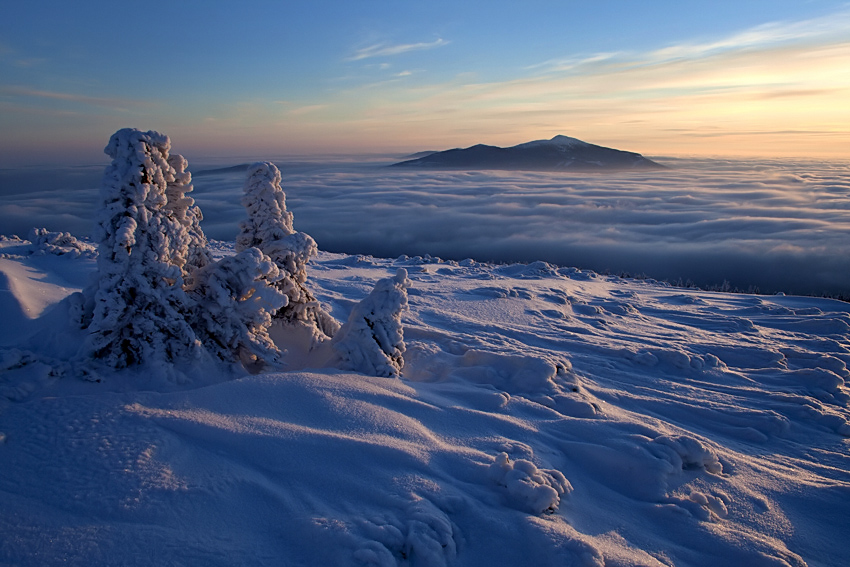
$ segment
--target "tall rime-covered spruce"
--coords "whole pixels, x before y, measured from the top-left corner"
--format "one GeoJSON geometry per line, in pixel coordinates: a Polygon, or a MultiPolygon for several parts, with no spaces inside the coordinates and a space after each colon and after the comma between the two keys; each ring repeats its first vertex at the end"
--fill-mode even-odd
{"type": "Polygon", "coordinates": [[[175,170],[169,163],[170,138],[154,131],[143,132],[135,129],[121,129],[112,136],[104,151],[114,160],[105,170],[100,192],[101,204],[93,237],[98,244],[98,281],[83,294],[91,312],[87,317],[89,335],[81,353],[84,357],[100,359],[114,368],[145,362],[185,360],[195,358],[200,352],[201,346],[186,318],[189,302],[183,288],[183,267],[188,256],[188,246],[192,239],[185,224],[169,211],[167,194],[169,183],[175,183],[175,170]]]}
{"type": "Polygon", "coordinates": [[[293,214],[286,209],[285,194],[281,188],[281,176],[277,166],[268,162],[257,162],[249,168],[242,201],[248,213],[248,218],[240,223],[240,232],[236,240],[236,250],[241,251],[255,247],[271,258],[280,270],[283,277],[273,284],[287,296],[289,302],[274,315],[276,319],[289,324],[301,324],[312,328],[315,342],[320,342],[333,336],[339,328],[339,324],[324,310],[306,286],[307,275],[306,268],[309,259],[318,253],[316,243],[309,235],[293,230],[293,214]]]}

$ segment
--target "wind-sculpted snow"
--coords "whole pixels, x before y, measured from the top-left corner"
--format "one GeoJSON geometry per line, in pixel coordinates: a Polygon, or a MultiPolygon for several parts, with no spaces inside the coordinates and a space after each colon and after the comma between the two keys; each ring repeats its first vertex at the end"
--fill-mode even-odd
{"type": "MultiPolygon", "coordinates": [[[[475,172],[408,172],[394,168],[306,165],[277,161],[285,179],[288,207],[297,217],[298,229],[311,235],[323,250],[391,257],[428,254],[445,258],[527,262],[544,260],[554,264],[637,275],[708,286],[748,289],[756,285],[764,292],[850,294],[850,167],[847,162],[787,161],[743,161],[658,158],[669,169],[642,173],[591,175],[481,171],[475,172]]],[[[88,234],[100,171],[93,178],[89,192],[81,188],[81,169],[54,172],[48,178],[15,170],[0,173],[0,226],[3,233],[25,236],[34,225],[81,235],[88,234]]],[[[245,211],[240,204],[240,191],[246,170],[197,175],[203,168],[195,165],[194,197],[204,212],[203,230],[212,238],[232,240],[245,211]]]]}
{"type": "MultiPolygon", "coordinates": [[[[850,306],[830,299],[698,292],[538,262],[503,266],[406,256],[392,260],[320,252],[307,267],[316,296],[340,320],[347,320],[373,288],[407,292],[400,378],[376,377],[315,364],[302,370],[234,376],[213,368],[173,376],[131,368],[113,372],[101,384],[79,380],[73,367],[62,362],[85,336],[67,328],[67,296],[84,285],[95,261],[85,256],[35,254],[30,241],[3,239],[0,352],[0,563],[12,565],[308,565],[373,566],[462,565],[715,566],[719,565],[844,566],[850,497],[849,419],[850,306]]],[[[211,241],[212,257],[237,259],[232,244],[211,241]]]]}

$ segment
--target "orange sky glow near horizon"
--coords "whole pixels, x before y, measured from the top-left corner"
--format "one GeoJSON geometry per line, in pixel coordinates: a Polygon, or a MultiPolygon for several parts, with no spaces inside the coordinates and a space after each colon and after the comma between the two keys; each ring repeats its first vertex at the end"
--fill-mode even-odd
{"type": "MultiPolygon", "coordinates": [[[[541,28],[545,41],[532,54],[519,50],[521,41],[530,42],[534,36],[517,32],[504,38],[509,47],[497,53],[498,38],[474,36],[470,29],[424,21],[418,42],[375,33],[335,32],[328,22],[300,33],[317,35],[313,48],[278,45],[286,41],[307,43],[311,38],[270,38],[261,48],[211,34],[191,36],[185,45],[172,37],[176,29],[162,30],[175,60],[137,68],[92,44],[71,44],[66,55],[57,44],[5,32],[0,42],[0,167],[50,160],[103,162],[101,151],[112,132],[122,127],[157,130],[170,136],[175,150],[188,156],[250,156],[261,158],[326,154],[408,153],[484,144],[508,146],[561,134],[597,144],[654,156],[784,157],[850,159],[850,11],[846,3],[821,2],[822,13],[783,19],[753,13],[746,24],[729,23],[692,35],[653,38],[648,32],[626,46],[615,39],[628,28],[628,13],[602,39],[589,35],[568,49],[555,40],[558,29],[541,28]],[[492,52],[487,58],[471,47],[474,38],[492,52]]],[[[105,43],[109,32],[100,27],[91,41],[105,43]]],[[[572,24],[577,34],[582,22],[572,24]]]]}

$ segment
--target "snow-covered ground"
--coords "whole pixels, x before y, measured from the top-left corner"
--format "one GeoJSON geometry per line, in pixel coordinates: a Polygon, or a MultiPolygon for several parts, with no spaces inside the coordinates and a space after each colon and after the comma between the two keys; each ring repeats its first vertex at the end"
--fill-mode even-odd
{"type": "MultiPolygon", "coordinates": [[[[211,367],[167,374],[135,369],[100,375],[99,382],[81,381],[66,362],[82,338],[68,327],[65,297],[85,286],[96,265],[90,248],[62,255],[63,246],[5,239],[0,250],[0,565],[350,565],[354,566],[633,565],[721,566],[732,565],[846,566],[850,520],[850,414],[845,380],[850,376],[850,303],[808,297],[736,295],[677,289],[651,281],[625,280],[542,263],[495,265],[417,257],[389,259],[322,253],[309,265],[310,288],[340,322],[379,280],[405,268],[412,283],[404,319],[405,363],[401,379],[371,377],[332,368],[292,368],[280,372],[235,376],[211,367]]],[[[217,256],[233,253],[231,244],[215,243],[217,256]]]]}

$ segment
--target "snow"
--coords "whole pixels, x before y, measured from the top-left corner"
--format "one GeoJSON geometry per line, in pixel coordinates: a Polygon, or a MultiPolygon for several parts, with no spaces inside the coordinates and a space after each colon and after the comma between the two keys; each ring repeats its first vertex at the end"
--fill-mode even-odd
{"type": "Polygon", "coordinates": [[[581,140],[563,135],[557,135],[552,138],[545,140],[537,140],[520,144],[514,147],[522,148],[526,148],[544,145],[554,145],[559,147],[566,148],[577,146],[586,146],[590,144],[581,140]]]}
{"type": "Polygon", "coordinates": [[[265,365],[278,363],[280,352],[269,335],[273,312],[287,305],[288,297],[273,285],[283,277],[275,263],[256,248],[250,248],[200,268],[195,273],[196,281],[188,295],[196,302],[189,319],[192,326],[201,336],[202,343],[224,360],[240,361],[244,364],[261,368],[265,365]]]}
{"type": "MultiPolygon", "coordinates": [[[[166,372],[163,366],[131,367],[102,374],[102,382],[84,381],[67,361],[86,337],[69,325],[70,295],[84,288],[97,266],[89,255],[38,253],[29,241],[2,239],[0,308],[4,323],[0,335],[0,565],[349,565],[353,566],[636,565],[715,566],[719,565],[838,566],[846,564],[846,534],[850,532],[850,414],[846,381],[850,376],[850,304],[827,299],[702,292],[537,263],[502,265],[406,256],[390,259],[319,252],[306,266],[312,292],[337,320],[345,321],[367,305],[372,289],[399,308],[401,357],[397,378],[372,376],[316,362],[248,374],[210,363],[166,372]]],[[[213,257],[238,259],[232,243],[211,242],[213,257]]]]}

